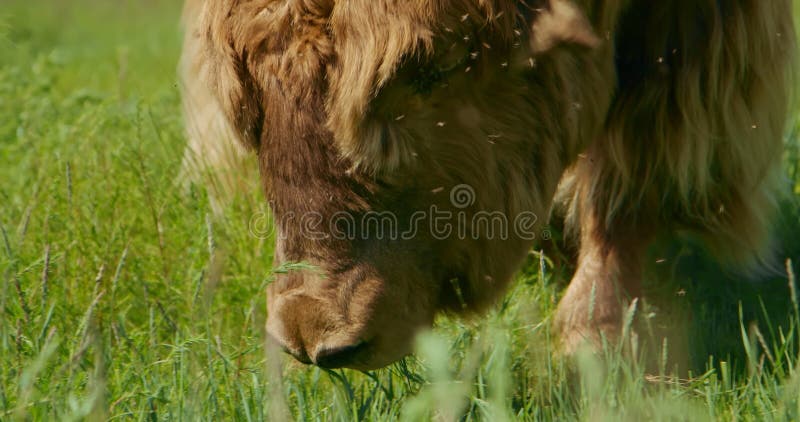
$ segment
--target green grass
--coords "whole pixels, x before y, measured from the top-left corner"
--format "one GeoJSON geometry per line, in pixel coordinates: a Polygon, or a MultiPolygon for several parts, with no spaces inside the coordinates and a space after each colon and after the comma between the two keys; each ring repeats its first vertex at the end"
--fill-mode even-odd
{"type": "MultiPolygon", "coordinates": [[[[728,280],[691,245],[673,242],[652,253],[670,258],[649,272],[654,285],[679,301],[672,316],[656,303],[637,307],[637,314],[654,325],[684,320],[687,341],[651,347],[628,336],[622,346],[610,345],[606,357],[582,356],[573,367],[555,358],[549,321],[563,287],[566,269],[534,254],[506,299],[482,321],[459,321],[442,318],[435,331],[420,338],[417,356],[377,372],[329,371],[294,364],[264,346],[265,286],[270,280],[271,242],[249,235],[249,218],[265,208],[257,190],[236,199],[221,219],[210,219],[206,193],[197,187],[186,193],[177,182],[184,141],[175,68],[180,46],[179,4],[149,0],[104,2],[92,0],[22,2],[6,0],[0,8],[0,367],[0,420],[163,420],[278,420],[290,417],[302,420],[466,419],[625,420],[797,420],[800,416],[800,377],[798,361],[800,319],[785,276],[755,284],[728,280]],[[640,343],[641,355],[657,356],[655,366],[640,358],[621,358],[617,349],[640,343]]],[[[798,196],[786,199],[780,234],[786,257],[800,261],[800,199],[799,142],[789,141],[785,165],[798,196]]]]}

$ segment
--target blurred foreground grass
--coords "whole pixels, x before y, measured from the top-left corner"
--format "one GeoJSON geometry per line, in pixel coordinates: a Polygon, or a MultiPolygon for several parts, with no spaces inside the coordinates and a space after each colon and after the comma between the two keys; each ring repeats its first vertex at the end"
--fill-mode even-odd
{"type": "MultiPolygon", "coordinates": [[[[656,370],[636,360],[621,360],[614,344],[605,358],[582,357],[574,374],[553,357],[549,320],[563,286],[565,269],[534,253],[508,297],[483,321],[464,322],[442,319],[435,333],[421,336],[418,355],[388,369],[369,373],[322,370],[285,362],[264,348],[265,286],[270,276],[271,242],[251,236],[248,227],[253,214],[265,211],[256,186],[225,210],[225,218],[212,221],[202,188],[186,193],[177,184],[184,141],[175,69],[180,45],[179,4],[151,0],[106,2],[90,0],[25,2],[6,0],[0,10],[0,294],[0,420],[136,419],[225,420],[305,420],[462,419],[702,420],[706,419],[793,420],[800,418],[800,377],[797,372],[798,319],[786,277],[750,284],[727,280],[693,248],[673,243],[653,253],[670,258],[650,273],[667,296],[679,296],[684,306],[665,318],[656,304],[639,307],[637,313],[670,322],[682,320],[689,335],[682,344],[655,344],[656,370]],[[678,377],[670,375],[675,362],[684,362],[678,377]]],[[[796,197],[786,199],[779,234],[787,257],[800,261],[800,208],[796,197]]],[[[787,144],[786,169],[800,196],[799,147],[796,140],[787,144]]],[[[627,337],[626,348],[638,342],[627,337]]]]}

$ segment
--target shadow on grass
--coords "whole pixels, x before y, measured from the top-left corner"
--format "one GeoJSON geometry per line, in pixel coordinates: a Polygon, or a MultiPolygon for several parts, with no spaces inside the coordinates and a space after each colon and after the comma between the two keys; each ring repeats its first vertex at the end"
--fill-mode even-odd
{"type": "MultiPolygon", "coordinates": [[[[787,265],[791,262],[796,275],[800,266],[800,200],[792,198],[781,203],[781,214],[774,227],[774,234],[777,245],[774,270],[750,277],[734,273],[722,266],[697,242],[691,239],[674,239],[660,243],[650,250],[645,279],[645,291],[652,309],[645,309],[643,318],[651,317],[656,332],[667,333],[670,343],[670,364],[679,366],[679,373],[702,373],[709,369],[710,362],[727,362],[734,371],[746,371],[748,364],[746,338],[753,342],[768,363],[775,363],[772,353],[785,347],[797,347],[783,344],[795,318],[787,265]]],[[[792,357],[797,350],[788,350],[792,357]]]]}

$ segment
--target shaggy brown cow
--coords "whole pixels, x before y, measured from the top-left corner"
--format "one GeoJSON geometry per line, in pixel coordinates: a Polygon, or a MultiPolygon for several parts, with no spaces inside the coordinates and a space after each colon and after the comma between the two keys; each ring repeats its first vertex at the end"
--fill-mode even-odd
{"type": "Polygon", "coordinates": [[[643,250],[658,233],[684,228],[705,236],[714,251],[743,270],[757,267],[769,257],[768,221],[773,213],[796,41],[789,0],[189,0],[186,10],[187,35],[183,63],[187,121],[202,123],[191,127],[189,152],[217,169],[229,169],[237,159],[224,141],[231,137],[258,156],[262,181],[278,226],[275,264],[304,261],[320,269],[284,274],[268,288],[268,332],[299,360],[327,367],[377,368],[408,354],[414,331],[431,324],[436,312],[466,313],[481,310],[500,296],[525,256],[555,203],[566,206],[568,223],[580,236],[580,254],[576,273],[560,305],[556,320],[567,353],[582,342],[617,337],[624,303],[639,295],[643,250]]]}

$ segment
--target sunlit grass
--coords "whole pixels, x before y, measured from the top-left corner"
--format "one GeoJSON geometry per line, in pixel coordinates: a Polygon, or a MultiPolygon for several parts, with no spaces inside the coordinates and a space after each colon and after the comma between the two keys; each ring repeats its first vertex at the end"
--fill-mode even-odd
{"type": "MultiPolygon", "coordinates": [[[[211,218],[206,193],[198,186],[185,191],[177,181],[184,142],[175,69],[180,43],[177,21],[180,5],[153,1],[103,2],[93,0],[24,2],[16,0],[0,8],[0,254],[0,420],[161,419],[200,420],[364,420],[510,420],[514,419],[649,420],[755,419],[796,420],[800,417],[800,377],[797,372],[798,315],[793,286],[785,275],[754,285],[719,278],[719,270],[686,245],[667,245],[652,253],[670,258],[650,271],[651,279],[669,279],[661,289],[680,301],[677,312],[660,303],[640,303],[635,310],[638,322],[620,344],[610,344],[604,356],[582,354],[573,364],[557,359],[550,319],[565,282],[565,268],[531,252],[530,261],[503,302],[479,322],[441,318],[436,329],[419,338],[417,355],[387,369],[368,373],[323,370],[292,363],[266,347],[263,330],[265,315],[264,287],[271,276],[271,242],[251,235],[247,225],[254,214],[265,210],[258,192],[245,193],[224,210],[224,218],[211,218]],[[655,326],[683,318],[688,334],[685,344],[651,342],[646,335],[649,320],[655,326]]],[[[787,259],[799,257],[798,190],[786,201],[780,235],[787,259]]],[[[798,142],[789,140],[785,162],[788,176],[800,187],[798,142]]]]}

